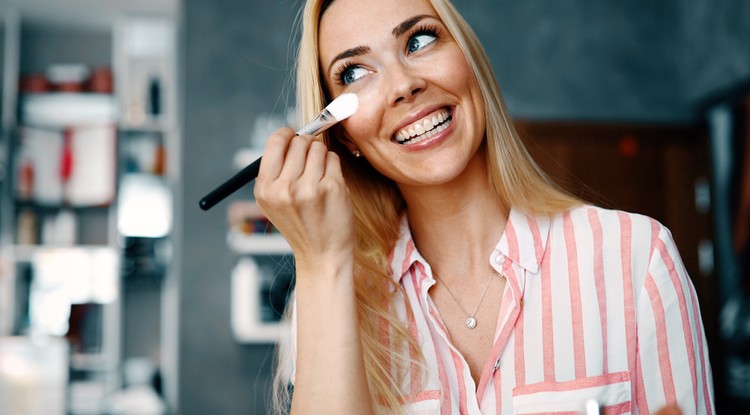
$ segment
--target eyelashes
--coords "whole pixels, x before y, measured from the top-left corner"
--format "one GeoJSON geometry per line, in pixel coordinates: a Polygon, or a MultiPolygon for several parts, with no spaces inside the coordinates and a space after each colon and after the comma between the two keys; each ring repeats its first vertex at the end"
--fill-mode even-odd
{"type": "Polygon", "coordinates": [[[421,36],[429,36],[433,37],[433,41],[438,39],[440,36],[440,30],[437,26],[428,24],[426,25],[420,25],[411,31],[408,38],[407,46],[411,44],[411,41],[421,36]]]}
{"type": "Polygon", "coordinates": [[[358,69],[364,71],[365,69],[359,65],[347,62],[339,66],[335,72],[334,77],[338,85],[345,86],[349,85],[353,82],[357,79],[350,79],[353,74],[354,70],[358,69]]]}
{"type": "MultiPolygon", "coordinates": [[[[440,38],[440,30],[437,26],[429,24],[423,24],[417,26],[409,32],[406,43],[404,47],[406,55],[410,55],[433,43],[440,38]],[[433,39],[422,40],[421,38],[427,36],[433,39]]],[[[336,68],[333,77],[337,84],[344,87],[350,85],[358,80],[370,72],[364,66],[350,61],[345,61],[336,68]]]]}

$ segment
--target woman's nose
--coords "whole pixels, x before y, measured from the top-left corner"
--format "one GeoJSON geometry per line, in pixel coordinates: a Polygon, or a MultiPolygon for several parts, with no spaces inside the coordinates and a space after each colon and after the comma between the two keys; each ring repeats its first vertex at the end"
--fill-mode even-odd
{"type": "Polygon", "coordinates": [[[390,75],[387,80],[390,88],[390,93],[389,102],[393,105],[405,102],[411,102],[426,86],[426,80],[415,69],[403,64],[396,64],[391,66],[388,71],[390,75]]]}

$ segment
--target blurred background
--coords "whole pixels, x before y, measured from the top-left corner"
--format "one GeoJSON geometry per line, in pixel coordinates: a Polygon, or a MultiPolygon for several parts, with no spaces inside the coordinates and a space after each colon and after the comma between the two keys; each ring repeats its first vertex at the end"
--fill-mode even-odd
{"type": "MultiPolygon", "coordinates": [[[[292,70],[299,0],[0,0],[0,414],[268,414],[275,343],[284,340],[285,326],[279,320],[294,273],[288,246],[253,206],[250,186],[206,213],[198,208],[197,200],[258,155],[267,133],[294,118],[292,70]]],[[[564,187],[596,204],[648,214],[666,224],[672,231],[698,293],[713,366],[717,412],[748,413],[750,403],[750,103],[750,2],[739,0],[661,0],[493,1],[455,0],[456,5],[477,32],[487,50],[517,126],[537,161],[564,187]]]]}

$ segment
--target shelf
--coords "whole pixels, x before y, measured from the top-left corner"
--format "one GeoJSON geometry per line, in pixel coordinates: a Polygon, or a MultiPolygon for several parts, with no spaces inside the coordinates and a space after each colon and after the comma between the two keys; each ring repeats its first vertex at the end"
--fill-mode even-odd
{"type": "Polygon", "coordinates": [[[13,257],[16,262],[31,262],[36,254],[42,252],[47,252],[59,250],[88,252],[108,250],[109,251],[115,251],[114,247],[106,245],[38,245],[17,244],[9,246],[11,247],[13,253],[13,257]]]}
{"type": "Polygon", "coordinates": [[[83,93],[30,93],[22,96],[20,103],[20,117],[24,125],[37,126],[45,126],[53,128],[61,128],[71,125],[115,124],[117,119],[117,108],[115,97],[109,94],[83,93]]]}
{"type": "Polygon", "coordinates": [[[155,133],[164,133],[171,130],[166,121],[159,119],[153,120],[147,120],[143,122],[138,123],[125,121],[121,121],[118,125],[118,129],[123,132],[132,132],[155,133]]]}
{"type": "Polygon", "coordinates": [[[82,211],[89,211],[106,210],[112,207],[112,203],[102,204],[80,205],[76,205],[68,203],[54,204],[50,204],[40,203],[32,200],[16,199],[14,203],[17,209],[26,209],[44,212],[56,212],[62,210],[72,210],[77,212],[82,211]]]}
{"type": "Polygon", "coordinates": [[[70,358],[70,369],[75,371],[96,372],[113,372],[117,370],[117,364],[113,362],[111,357],[101,354],[77,353],[73,353],[70,358]]]}
{"type": "Polygon", "coordinates": [[[281,234],[256,234],[248,235],[235,231],[229,231],[227,238],[227,243],[232,250],[241,254],[291,254],[292,250],[288,243],[281,234]]]}
{"type": "Polygon", "coordinates": [[[259,324],[251,326],[235,327],[233,329],[233,334],[236,341],[245,344],[271,344],[279,342],[289,336],[290,332],[290,324],[283,322],[285,323],[259,324]]]}

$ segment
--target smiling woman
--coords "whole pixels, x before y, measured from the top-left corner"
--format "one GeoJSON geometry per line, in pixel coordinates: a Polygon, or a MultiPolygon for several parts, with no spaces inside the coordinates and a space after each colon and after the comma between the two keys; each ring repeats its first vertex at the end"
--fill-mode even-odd
{"type": "Polygon", "coordinates": [[[392,4],[399,12],[384,11],[381,4],[366,5],[335,2],[320,20],[320,62],[329,62],[321,75],[324,80],[327,96],[334,96],[354,89],[366,102],[357,116],[342,125],[346,132],[343,141],[349,151],[360,150],[375,169],[400,184],[419,186],[424,183],[435,184],[459,179],[461,173],[471,174],[466,164],[479,165],[482,154],[477,151],[483,139],[485,120],[484,106],[478,84],[460,48],[428,3],[392,4]],[[353,20],[351,25],[337,22],[353,20]],[[365,17],[377,15],[377,20],[365,17]]]}
{"type": "MultiPolygon", "coordinates": [[[[648,217],[591,206],[556,188],[529,156],[514,130],[490,64],[473,32],[447,0],[309,0],[305,6],[297,72],[298,103],[302,119],[312,118],[331,100],[344,93],[357,93],[361,105],[357,113],[322,135],[322,142],[285,128],[270,135],[254,191],[259,206],[290,243],[296,260],[296,290],[292,315],[293,341],[280,352],[279,391],[293,384],[292,412],[319,414],[415,413],[472,414],[577,413],[593,398],[609,413],[650,413],[667,404],[679,403],[686,414],[714,412],[709,362],[695,293],[667,229],[648,217]]],[[[278,408],[284,408],[290,396],[281,394],[278,408]]]]}

